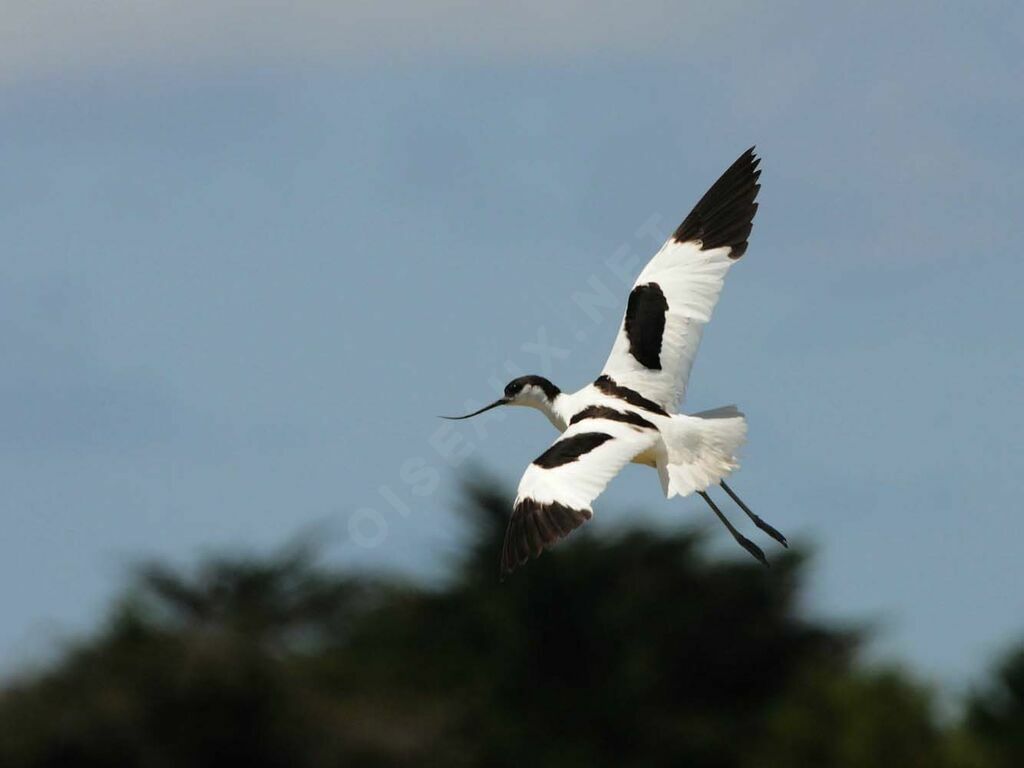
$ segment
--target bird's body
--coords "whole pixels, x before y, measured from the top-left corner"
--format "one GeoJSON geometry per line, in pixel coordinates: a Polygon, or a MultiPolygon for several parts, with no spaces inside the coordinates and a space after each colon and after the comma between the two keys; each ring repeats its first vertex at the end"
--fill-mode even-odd
{"type": "Polygon", "coordinates": [[[520,482],[500,561],[505,574],[565,536],[592,516],[591,503],[628,462],[655,467],[667,498],[698,492],[742,545],[764,562],[761,550],[735,530],[705,492],[718,483],[760,527],[785,545],[785,538],[750,511],[723,481],[739,466],[736,455],[746,436],[746,419],[733,405],[689,416],[678,412],[703,328],[710,318],[729,269],[744,254],[757,205],[759,162],[752,149],[743,154],[708,191],[686,219],[642,271],[629,296],[623,321],[603,370],[594,382],[568,394],[541,376],[523,376],[509,383],[502,398],[476,413],[501,405],[518,405],[539,409],[562,435],[530,465],[520,482]]]}
{"type": "MultiPolygon", "coordinates": [[[[600,382],[590,383],[574,393],[558,392],[552,400],[543,394],[543,389],[532,395],[528,394],[515,404],[534,408],[540,411],[561,434],[573,425],[585,421],[591,426],[598,422],[615,421],[629,425],[634,432],[643,434],[648,431],[651,445],[631,458],[629,462],[654,467],[693,464],[695,451],[705,444],[709,420],[718,419],[712,427],[723,432],[724,421],[728,421],[738,447],[745,434],[745,423],[742,414],[731,406],[714,411],[691,415],[671,413],[655,405],[641,406],[614,393],[614,380],[604,377],[600,382]]],[[[730,453],[728,460],[724,456],[721,471],[726,473],[735,467],[730,453]]],[[[669,493],[666,485],[667,496],[676,495],[679,491],[669,493]]],[[[522,377],[526,379],[537,379],[541,377],[522,377]]],[[[538,386],[527,382],[526,387],[538,386]]]]}

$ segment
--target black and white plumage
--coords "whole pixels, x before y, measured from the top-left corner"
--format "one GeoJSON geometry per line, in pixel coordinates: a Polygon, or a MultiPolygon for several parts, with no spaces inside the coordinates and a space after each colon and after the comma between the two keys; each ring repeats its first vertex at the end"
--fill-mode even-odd
{"type": "Polygon", "coordinates": [[[739,466],[736,455],[746,436],[746,419],[733,405],[689,416],[678,412],[705,324],[709,321],[729,269],[746,251],[757,204],[759,161],[752,147],[725,171],[640,273],[629,295],[624,316],[605,367],[594,382],[573,393],[565,393],[542,376],[523,376],[508,383],[502,398],[468,417],[501,405],[521,405],[542,411],[562,435],[528,467],[520,482],[501,556],[501,571],[506,574],[560,540],[592,517],[592,502],[627,463],[640,463],[657,469],[666,498],[698,492],[742,546],[766,564],[763,552],[730,524],[706,492],[718,483],[758,526],[785,546],[785,538],[752,512],[723,480],[739,466]]]}

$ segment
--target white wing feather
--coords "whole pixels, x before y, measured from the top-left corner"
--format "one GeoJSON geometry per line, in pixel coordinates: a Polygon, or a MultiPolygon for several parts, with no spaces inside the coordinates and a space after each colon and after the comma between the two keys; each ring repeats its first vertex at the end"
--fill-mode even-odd
{"type": "Polygon", "coordinates": [[[549,469],[532,462],[522,477],[518,489],[516,504],[527,498],[543,504],[557,502],[575,509],[590,510],[592,501],[600,495],[610,482],[634,457],[654,446],[660,436],[656,430],[639,428],[625,423],[599,419],[586,419],[570,426],[555,442],[559,443],[581,434],[594,432],[608,434],[611,438],[573,461],[549,469]]]}
{"type": "Polygon", "coordinates": [[[741,155],[708,190],[672,236],[645,267],[634,286],[621,327],[602,373],[619,385],[635,391],[670,412],[676,411],[683,400],[688,379],[699,345],[704,324],[708,323],[721,292],[726,274],[733,263],[745,253],[757,208],[759,161],[752,148],[741,155]]]}
{"type": "Polygon", "coordinates": [[[675,412],[683,400],[690,372],[699,347],[704,324],[709,321],[722,289],[726,273],[735,261],[730,256],[729,247],[703,251],[697,242],[680,243],[670,239],[644,268],[633,287],[657,282],[668,302],[661,348],[661,369],[650,369],[641,364],[629,351],[630,343],[623,324],[620,328],[602,373],[612,377],[618,384],[635,390],[671,412],[675,412]]]}
{"type": "Polygon", "coordinates": [[[521,480],[513,512],[506,532],[501,559],[502,572],[506,574],[566,536],[592,517],[591,503],[628,462],[661,442],[658,430],[605,419],[585,419],[569,427],[544,454],[528,467],[521,480]]]}

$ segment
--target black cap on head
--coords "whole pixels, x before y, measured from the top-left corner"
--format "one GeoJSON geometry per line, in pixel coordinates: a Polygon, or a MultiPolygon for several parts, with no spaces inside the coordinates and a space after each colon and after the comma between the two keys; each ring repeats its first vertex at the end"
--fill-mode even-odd
{"type": "Polygon", "coordinates": [[[536,386],[542,390],[549,402],[553,402],[562,391],[543,376],[529,375],[516,378],[506,385],[503,397],[492,403],[472,413],[460,417],[442,416],[440,418],[455,420],[467,419],[502,405],[512,403],[518,394],[527,386],[536,386]]]}
{"type": "Polygon", "coordinates": [[[504,392],[506,398],[513,398],[527,386],[531,385],[536,386],[544,391],[545,395],[549,401],[553,401],[561,391],[557,386],[544,377],[536,375],[526,375],[512,380],[505,388],[504,392]]]}

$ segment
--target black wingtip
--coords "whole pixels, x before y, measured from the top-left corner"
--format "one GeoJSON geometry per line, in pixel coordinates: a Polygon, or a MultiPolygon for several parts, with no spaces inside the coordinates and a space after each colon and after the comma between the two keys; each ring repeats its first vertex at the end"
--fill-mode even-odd
{"type": "Polygon", "coordinates": [[[590,509],[576,509],[557,502],[539,502],[529,498],[523,498],[515,505],[504,539],[500,564],[500,578],[503,582],[514,570],[556,543],[592,517],[590,509]]]}
{"type": "Polygon", "coordinates": [[[709,189],[674,233],[672,238],[678,242],[700,241],[703,250],[725,247],[731,248],[730,258],[739,259],[746,251],[754,217],[758,207],[755,201],[760,187],[758,183],[760,160],[753,145],[735,161],[709,189]]]}

